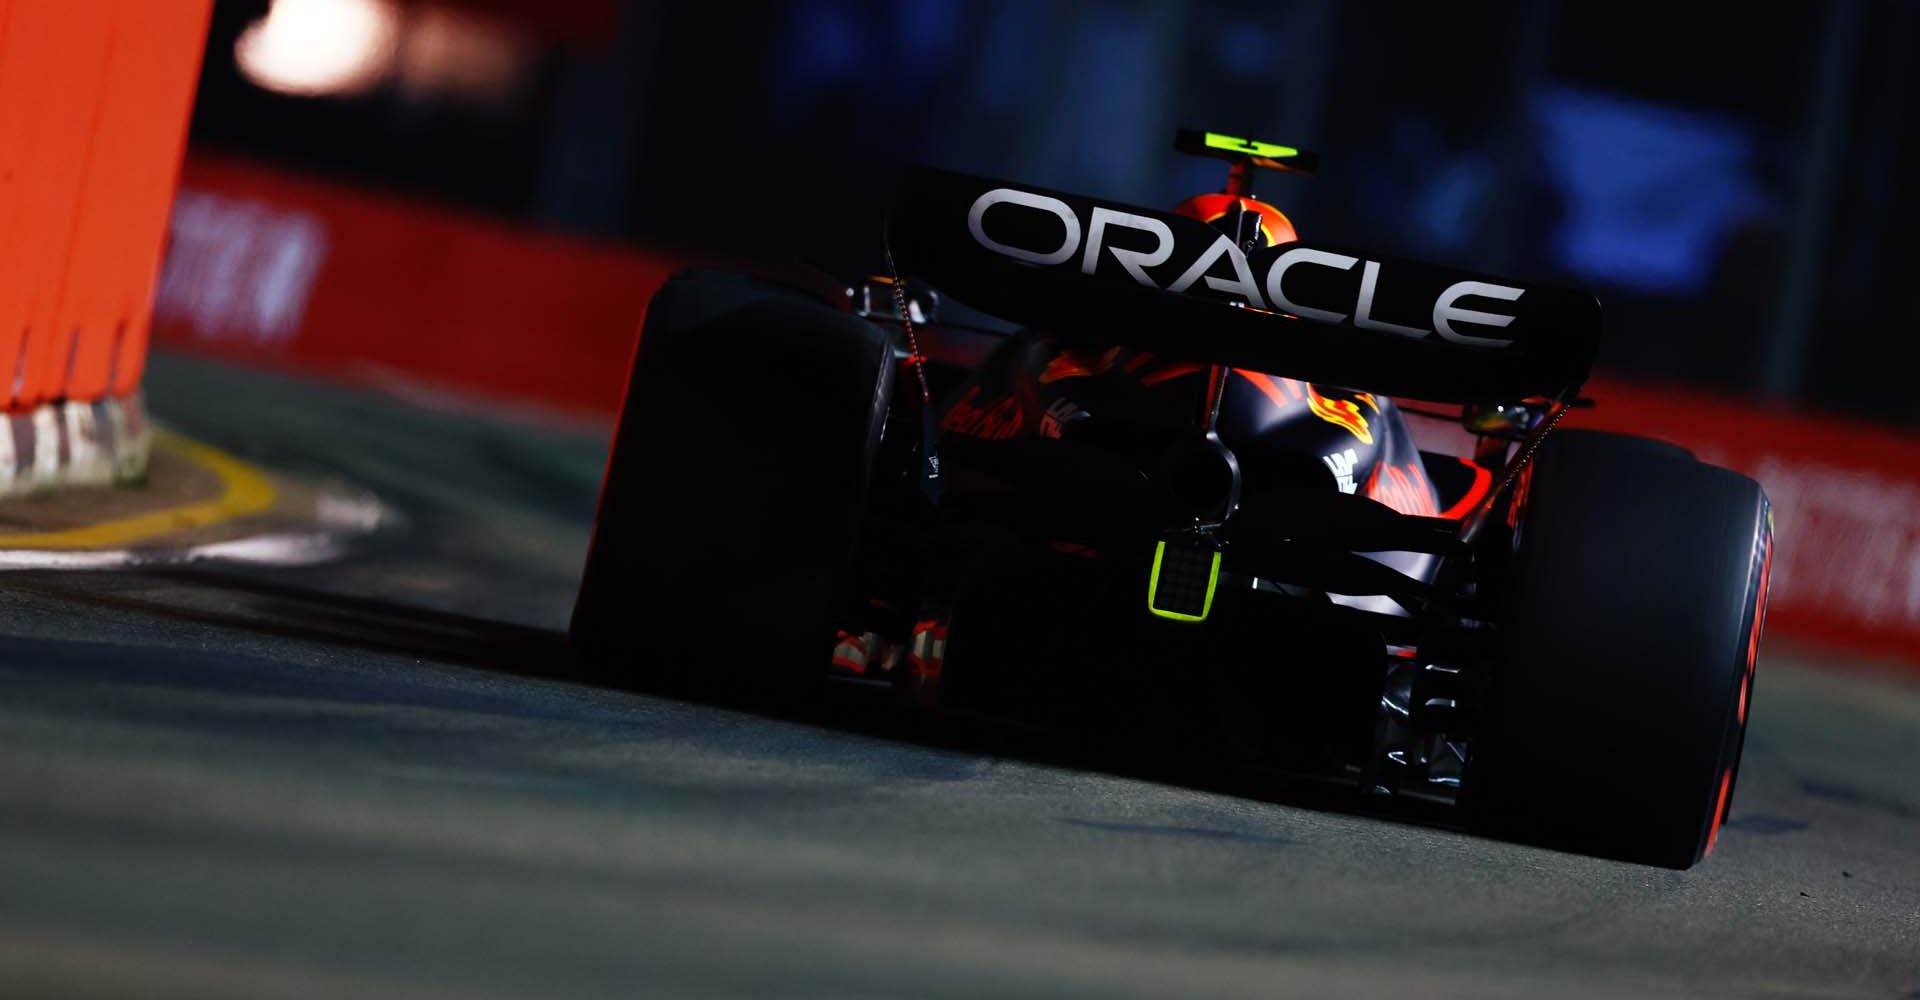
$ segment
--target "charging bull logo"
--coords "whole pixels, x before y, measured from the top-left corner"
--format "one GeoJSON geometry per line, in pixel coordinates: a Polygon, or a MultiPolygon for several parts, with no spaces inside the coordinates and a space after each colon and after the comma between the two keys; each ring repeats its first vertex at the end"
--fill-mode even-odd
{"type": "Polygon", "coordinates": [[[1307,401],[1310,411],[1325,422],[1344,428],[1351,433],[1363,444],[1371,445],[1374,441],[1368,420],[1360,408],[1359,403],[1364,403],[1378,414],[1378,405],[1371,393],[1357,393],[1352,400],[1326,397],[1309,383],[1307,387],[1307,401]]]}

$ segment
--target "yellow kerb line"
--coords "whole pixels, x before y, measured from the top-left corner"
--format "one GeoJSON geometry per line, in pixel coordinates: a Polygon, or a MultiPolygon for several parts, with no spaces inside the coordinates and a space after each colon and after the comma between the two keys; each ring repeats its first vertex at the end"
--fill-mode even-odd
{"type": "Polygon", "coordinates": [[[175,434],[155,431],[155,446],[166,448],[213,473],[221,481],[221,494],[214,499],[69,529],[0,535],[0,548],[53,549],[86,549],[130,545],[167,533],[193,530],[258,513],[271,507],[277,498],[276,488],[264,473],[228,454],[175,434]]]}

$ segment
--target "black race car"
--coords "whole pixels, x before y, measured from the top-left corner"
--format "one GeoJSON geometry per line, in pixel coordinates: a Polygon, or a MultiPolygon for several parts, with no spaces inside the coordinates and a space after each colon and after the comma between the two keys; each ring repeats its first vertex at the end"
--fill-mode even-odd
{"type": "Polygon", "coordinates": [[[1436,803],[1474,830],[1683,869],[1710,852],[1737,779],[1771,559],[1770,505],[1757,483],[1658,441],[1555,427],[1575,408],[1599,339],[1599,306],[1592,296],[1298,240],[1286,216],[1251,196],[1256,169],[1310,172],[1312,154],[1274,144],[1183,130],[1176,147],[1230,162],[1227,191],[1193,198],[1173,214],[925,168],[906,173],[887,230],[889,274],[844,285],[707,270],[679,274],[651,302],[613,449],[571,637],[602,676],[793,695],[832,682],[898,691],[904,698],[1175,741],[1378,796],[1436,803]],[[1453,420],[1476,443],[1463,456],[1420,450],[1408,416],[1453,420]],[[940,321],[941,294],[1020,328],[940,321]]]}

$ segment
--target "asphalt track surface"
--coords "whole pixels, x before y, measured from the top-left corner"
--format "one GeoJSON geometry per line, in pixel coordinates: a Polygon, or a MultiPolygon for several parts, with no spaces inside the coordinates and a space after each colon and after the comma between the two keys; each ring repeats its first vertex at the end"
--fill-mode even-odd
{"type": "Polygon", "coordinates": [[[264,464],[371,487],[405,516],[337,564],[300,570],[220,569],[6,576],[0,580],[0,988],[5,996],[1020,995],[1920,995],[1920,690],[1894,677],[1812,669],[1765,652],[1734,819],[1708,863],[1682,874],[1495,842],[1422,826],[1225,794],[947,742],[933,745],[566,681],[562,638],[602,460],[599,440],[412,409],[384,398],[161,358],[149,394],[162,420],[264,464]]]}

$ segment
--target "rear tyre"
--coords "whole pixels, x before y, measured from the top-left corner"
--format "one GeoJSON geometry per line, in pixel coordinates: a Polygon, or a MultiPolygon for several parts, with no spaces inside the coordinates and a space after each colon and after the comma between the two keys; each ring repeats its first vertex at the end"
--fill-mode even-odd
{"type": "Polygon", "coordinates": [[[598,516],[571,628],[572,640],[589,675],[610,682],[687,687],[733,696],[779,697],[795,694],[821,677],[833,644],[836,603],[849,586],[851,555],[894,382],[894,347],[888,330],[797,292],[737,274],[699,270],[675,277],[651,300],[601,494],[598,516]]]}
{"type": "Polygon", "coordinates": [[[1548,438],[1520,489],[1500,654],[1463,791],[1473,824],[1487,833],[1667,867],[1689,868],[1709,851],[1725,816],[1742,746],[1771,547],[1769,502],[1752,479],[1678,455],[1671,446],[1621,436],[1569,431],[1548,438]]]}
{"type": "Polygon", "coordinates": [[[1685,460],[1695,460],[1693,453],[1685,447],[1664,440],[1614,432],[1591,430],[1561,431],[1549,440],[1557,441],[1577,439],[1588,443],[1578,446],[1589,450],[1603,447],[1602,443],[1648,454],[1657,454],[1685,460]]]}

